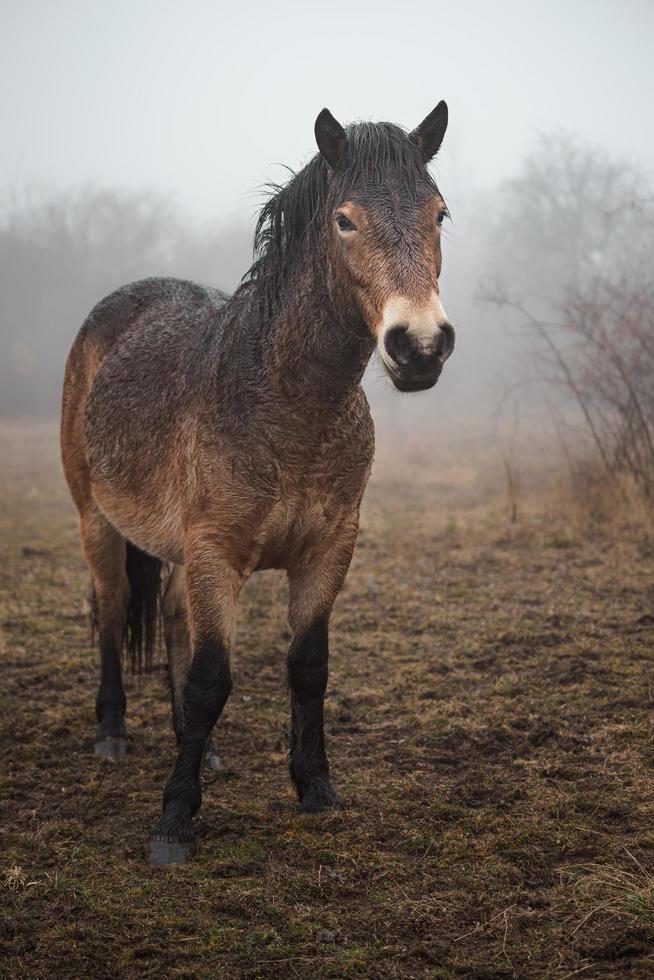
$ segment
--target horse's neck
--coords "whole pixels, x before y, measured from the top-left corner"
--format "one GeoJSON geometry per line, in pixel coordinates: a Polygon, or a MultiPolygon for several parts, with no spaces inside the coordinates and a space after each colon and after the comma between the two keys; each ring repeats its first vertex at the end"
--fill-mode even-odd
{"type": "Polygon", "coordinates": [[[305,406],[308,413],[322,412],[331,414],[343,410],[358,387],[374,347],[372,337],[356,312],[336,308],[325,281],[324,274],[317,270],[308,270],[297,277],[286,301],[274,315],[269,334],[267,374],[275,393],[283,400],[290,400],[298,406],[305,406]]]}

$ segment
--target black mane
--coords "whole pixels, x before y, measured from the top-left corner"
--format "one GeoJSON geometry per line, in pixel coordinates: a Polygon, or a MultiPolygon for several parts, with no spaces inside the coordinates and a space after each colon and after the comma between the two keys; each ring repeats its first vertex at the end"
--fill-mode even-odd
{"type": "MultiPolygon", "coordinates": [[[[286,185],[270,185],[271,195],[259,213],[254,238],[254,262],[242,281],[245,286],[260,285],[270,308],[275,307],[286,291],[293,275],[298,269],[307,250],[315,246],[318,221],[326,203],[328,167],[323,157],[318,153],[302,170],[293,173],[286,185]]],[[[438,194],[436,184],[429,172],[420,149],[402,128],[393,124],[364,122],[351,125],[346,129],[348,140],[345,158],[333,173],[333,191],[336,197],[346,199],[353,191],[360,197],[372,195],[391,186],[414,198],[422,188],[438,194]]]]}

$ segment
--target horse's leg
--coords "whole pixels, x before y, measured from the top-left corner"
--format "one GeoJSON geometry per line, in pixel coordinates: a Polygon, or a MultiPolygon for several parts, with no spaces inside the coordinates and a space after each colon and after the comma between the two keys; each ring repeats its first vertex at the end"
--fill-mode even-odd
{"type": "MultiPolygon", "coordinates": [[[[183,692],[191,662],[192,652],[188,621],[185,574],[183,566],[175,565],[167,585],[163,601],[164,635],[168,661],[168,668],[171,692],[173,725],[178,747],[181,743],[183,732],[183,692]]],[[[205,765],[212,770],[221,768],[220,760],[214,748],[212,734],[207,741],[205,752],[205,765]]]]}
{"type": "Polygon", "coordinates": [[[317,560],[289,572],[289,622],[294,633],[287,660],[291,705],[290,776],[297,791],[302,811],[311,812],[340,807],[340,800],[331,785],[324,739],[324,700],[328,677],[328,628],[331,609],[347,573],[356,537],[356,522],[340,534],[317,560]]]}
{"type": "Polygon", "coordinates": [[[122,682],[121,665],[122,648],[130,591],[126,568],[126,542],[94,505],[80,519],[81,538],[87,562],[91,571],[101,662],[100,682],[96,702],[97,729],[94,744],[96,754],[109,759],[116,759],[127,754],[131,745],[124,721],[126,700],[122,682]]]}
{"type": "Polygon", "coordinates": [[[183,729],[177,759],[164,793],[163,814],[150,839],[150,862],[156,865],[185,863],[195,850],[192,818],[200,808],[202,797],[200,773],[205,744],[229,696],[232,685],[229,658],[236,600],[241,584],[241,578],[221,556],[217,548],[201,540],[194,541],[191,533],[186,546],[187,562],[186,567],[190,633],[192,641],[193,653],[183,693],[183,729]]]}

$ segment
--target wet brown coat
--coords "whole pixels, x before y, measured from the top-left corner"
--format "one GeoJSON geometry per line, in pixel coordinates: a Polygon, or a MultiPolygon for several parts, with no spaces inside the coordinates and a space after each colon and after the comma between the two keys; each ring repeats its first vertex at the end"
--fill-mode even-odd
{"type": "MultiPolygon", "coordinates": [[[[216,292],[182,282],[149,280],[124,288],[97,306],[78,336],[67,364],[63,406],[62,451],[66,474],[84,527],[106,519],[123,537],[164,561],[183,564],[211,607],[191,617],[192,635],[208,616],[207,629],[217,628],[229,643],[233,603],[244,580],[258,568],[286,568],[292,582],[291,619],[294,628],[310,622],[317,613],[329,611],[346,572],[356,536],[359,505],[373,456],[373,428],[366,400],[358,382],[373,343],[362,345],[360,363],[329,379],[328,390],[318,383],[304,358],[294,366],[278,354],[258,366],[248,354],[249,334],[236,331],[236,315],[216,292]],[[303,583],[308,570],[320,569],[320,591],[303,583]],[[230,582],[230,597],[209,596],[230,582]],[[117,305],[123,319],[115,323],[117,305]]],[[[281,325],[278,350],[285,345],[281,325]]]]}

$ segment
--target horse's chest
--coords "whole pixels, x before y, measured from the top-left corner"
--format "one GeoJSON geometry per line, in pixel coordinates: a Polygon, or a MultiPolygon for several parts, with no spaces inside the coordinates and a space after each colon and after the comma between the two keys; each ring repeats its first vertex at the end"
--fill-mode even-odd
{"type": "Polygon", "coordinates": [[[256,568],[282,567],[287,568],[309,552],[319,551],[325,541],[339,524],[344,514],[353,508],[350,503],[310,485],[305,488],[288,494],[274,505],[257,533],[253,558],[256,568]]]}

